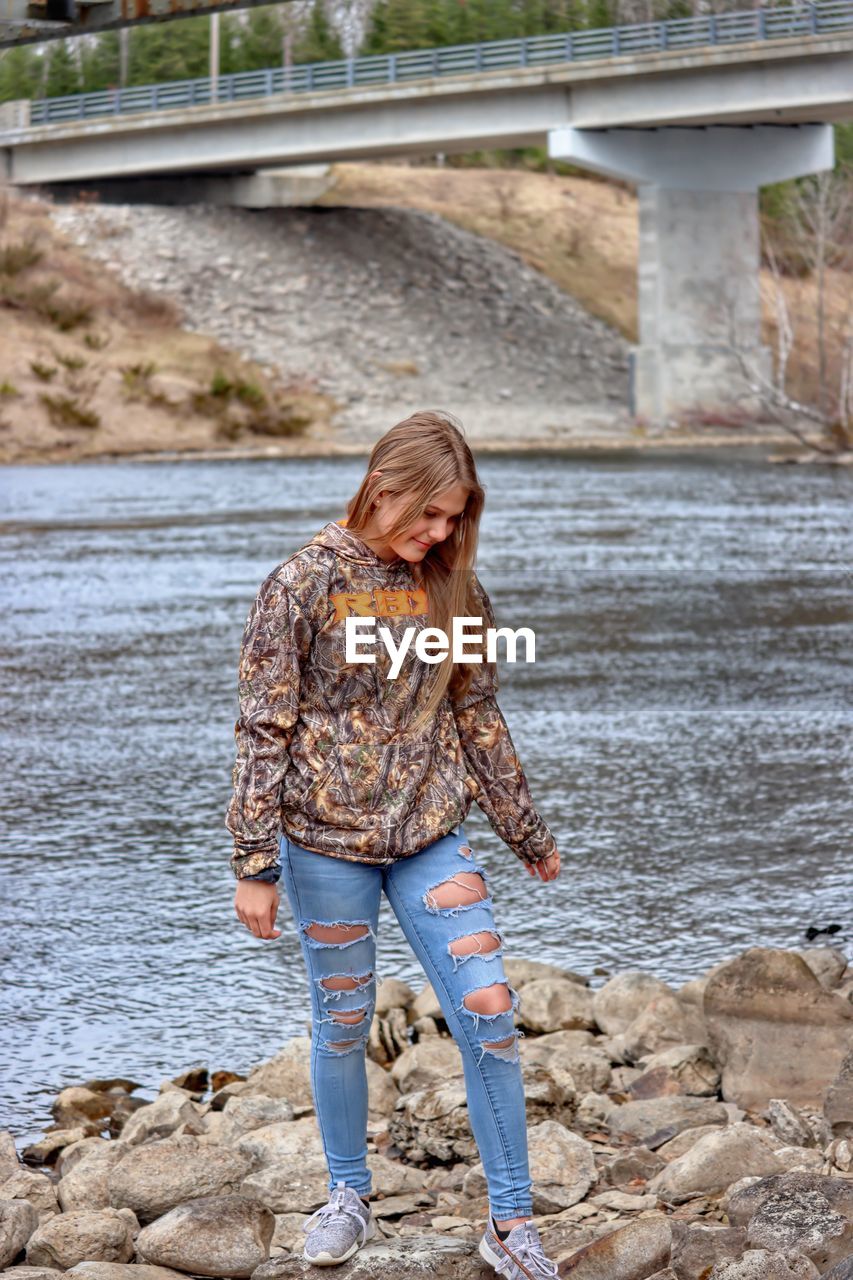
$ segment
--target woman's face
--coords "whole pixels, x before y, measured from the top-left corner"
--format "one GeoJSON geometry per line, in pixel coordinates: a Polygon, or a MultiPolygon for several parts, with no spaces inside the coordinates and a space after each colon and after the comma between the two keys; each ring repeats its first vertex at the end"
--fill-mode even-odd
{"type": "Polygon", "coordinates": [[[362,536],[383,559],[393,559],[396,555],[412,563],[421,562],[432,546],[442,541],[452,533],[466,504],[470,490],[458,484],[440,494],[428,504],[423,515],[394,539],[387,532],[406,503],[406,495],[391,499],[387,493],[379,495],[379,505],[372,518],[367,537],[362,536]]]}

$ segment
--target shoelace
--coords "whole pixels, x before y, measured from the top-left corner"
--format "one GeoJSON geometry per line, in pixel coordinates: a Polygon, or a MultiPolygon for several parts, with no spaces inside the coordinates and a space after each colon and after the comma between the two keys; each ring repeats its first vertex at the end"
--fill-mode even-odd
{"type": "MultiPolygon", "coordinates": [[[[546,1258],[538,1233],[528,1232],[521,1243],[517,1245],[513,1242],[512,1249],[518,1261],[524,1265],[532,1276],[542,1280],[556,1280],[558,1273],[557,1265],[546,1258]]],[[[520,1271],[514,1259],[508,1255],[504,1255],[495,1267],[496,1274],[505,1274],[512,1280],[524,1280],[524,1273],[520,1271]]]]}
{"type": "Polygon", "coordinates": [[[338,1188],[333,1194],[329,1202],[316,1211],[302,1225],[302,1229],[306,1234],[315,1227],[330,1225],[333,1219],[342,1215],[350,1215],[356,1219],[363,1233],[366,1228],[366,1221],[353,1204],[346,1202],[347,1188],[338,1188]]]}

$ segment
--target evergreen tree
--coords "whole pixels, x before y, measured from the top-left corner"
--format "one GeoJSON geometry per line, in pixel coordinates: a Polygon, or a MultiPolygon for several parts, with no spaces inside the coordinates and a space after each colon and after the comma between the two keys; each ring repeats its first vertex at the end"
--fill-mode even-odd
{"type": "Polygon", "coordinates": [[[120,79],[120,41],[118,31],[108,31],[99,35],[85,45],[82,53],[83,85],[83,92],[92,92],[119,87],[120,79]]]}
{"type": "Polygon", "coordinates": [[[240,30],[234,50],[235,70],[246,71],[260,70],[282,65],[283,56],[283,27],[277,6],[261,6],[250,9],[240,30]]]}
{"type": "Polygon", "coordinates": [[[82,81],[77,59],[71,48],[71,41],[66,39],[52,41],[48,55],[44,92],[46,97],[61,97],[80,93],[82,89],[82,81]]]}
{"type": "Polygon", "coordinates": [[[294,42],[293,55],[293,62],[304,63],[338,60],[344,58],[344,54],[340,39],[329,20],[324,0],[314,0],[305,27],[294,42]]]}
{"type": "Polygon", "coordinates": [[[139,25],[133,32],[128,83],[132,86],[203,77],[209,73],[209,19],[205,15],[191,18],[139,25]]]}
{"type": "Polygon", "coordinates": [[[29,99],[37,95],[42,72],[42,57],[32,45],[19,45],[0,51],[0,102],[29,99]]]}

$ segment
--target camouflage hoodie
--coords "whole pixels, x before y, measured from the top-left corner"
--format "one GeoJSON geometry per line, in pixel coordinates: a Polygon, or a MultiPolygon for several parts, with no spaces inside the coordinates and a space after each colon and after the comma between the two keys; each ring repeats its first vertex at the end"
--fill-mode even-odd
{"type": "MultiPolygon", "coordinates": [[[[262,584],[249,613],[242,640],[238,681],[240,714],[235,727],[237,750],[231,798],[224,821],[235,839],[231,865],[236,877],[278,880],[280,831],[301,848],[379,866],[409,856],[460,825],[475,798],[499,837],[527,864],[538,861],[555,851],[555,839],[534,806],[507,725],[496,702],[497,674],[494,663],[478,663],[468,694],[457,703],[445,696],[432,725],[414,739],[407,730],[428,689],[434,666],[422,663],[411,644],[396,680],[387,677],[392,659],[380,640],[370,649],[376,664],[345,664],[345,619],[348,614],[376,617],[376,627],[387,626],[398,646],[406,627],[428,627],[427,596],[404,559],[384,560],[341,522],[329,521],[311,541],[272,570],[262,584]]],[[[475,575],[484,626],[497,626],[489,599],[475,575]]]]}

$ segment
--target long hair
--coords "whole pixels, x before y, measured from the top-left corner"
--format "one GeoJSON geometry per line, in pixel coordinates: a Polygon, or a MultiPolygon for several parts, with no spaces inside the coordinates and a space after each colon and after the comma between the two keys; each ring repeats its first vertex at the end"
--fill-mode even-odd
{"type": "MultiPolygon", "coordinates": [[[[390,539],[401,536],[439,495],[458,484],[469,490],[468,500],[451,533],[428,551],[421,562],[412,566],[414,575],[427,594],[430,624],[451,635],[454,616],[481,616],[473,584],[474,565],[485,492],[479,480],[473,455],[457,425],[443,412],[424,410],[415,413],[390,428],[373,446],[364,480],[347,505],[346,527],[356,534],[365,530],[375,509],[377,493],[384,490],[393,498],[408,497],[394,525],[385,532],[390,539]],[[371,474],[381,469],[381,477],[371,474]]],[[[474,672],[470,662],[454,663],[450,653],[440,662],[429,666],[431,688],[410,729],[415,733],[431,722],[446,692],[460,699],[468,692],[474,672]]]]}

